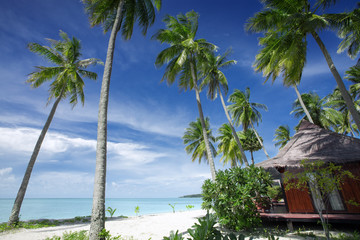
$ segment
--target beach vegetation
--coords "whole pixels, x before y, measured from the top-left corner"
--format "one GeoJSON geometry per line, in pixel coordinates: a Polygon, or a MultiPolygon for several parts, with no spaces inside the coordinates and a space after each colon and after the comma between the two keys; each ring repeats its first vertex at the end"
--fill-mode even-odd
{"type": "Polygon", "coordinates": [[[227,123],[223,124],[222,124],[218,131],[219,134],[216,140],[218,143],[217,150],[218,148],[217,154],[222,154],[222,156],[219,160],[223,162],[223,165],[230,163],[231,167],[235,167],[239,165],[242,165],[244,161],[243,160],[241,153],[241,151],[239,151],[238,145],[232,133],[231,127],[232,126],[227,123]]]}
{"type": "Polygon", "coordinates": [[[161,51],[156,58],[155,64],[158,68],[166,64],[167,64],[162,80],[166,80],[169,85],[173,84],[177,78],[179,79],[178,84],[180,89],[185,90],[195,90],[196,99],[205,147],[208,162],[209,162],[212,179],[215,180],[216,173],[212,150],[211,149],[207,133],[205,121],[200,96],[200,89],[198,85],[198,70],[200,67],[202,62],[206,61],[206,54],[216,49],[216,46],[208,42],[204,39],[195,39],[198,28],[198,22],[199,14],[193,11],[191,11],[185,14],[179,14],[175,17],[168,15],[163,19],[167,29],[161,29],[152,37],[162,43],[166,43],[171,46],[161,51]]]}
{"type": "Polygon", "coordinates": [[[187,205],[185,206],[187,210],[190,210],[194,208],[194,205],[187,205]]]}
{"type": "Polygon", "coordinates": [[[140,207],[138,206],[135,207],[135,213],[137,217],[140,212],[140,207]]]}
{"type": "Polygon", "coordinates": [[[250,229],[259,225],[261,221],[257,207],[255,203],[268,198],[268,194],[267,190],[271,183],[271,176],[264,169],[252,166],[243,169],[239,168],[232,168],[222,171],[218,171],[216,180],[214,181],[206,180],[202,187],[203,201],[202,208],[208,210],[213,210],[218,218],[221,225],[229,229],[234,230],[250,229]]]}
{"type": "Polygon", "coordinates": [[[106,174],[107,130],[107,117],[109,97],[110,81],[113,63],[113,58],[115,50],[115,43],[118,32],[121,32],[123,39],[128,40],[132,37],[133,29],[136,22],[137,22],[144,36],[147,32],[147,29],[155,22],[155,12],[161,8],[162,0],[130,0],[126,1],[122,0],[109,1],[95,0],[82,0],[85,6],[86,12],[88,13],[91,26],[103,25],[104,32],[111,32],[108,44],[106,59],[104,70],[99,103],[98,120],[98,129],[96,155],[96,168],[94,186],[93,203],[92,216],[90,230],[90,240],[98,240],[98,235],[105,227],[105,196],[106,174]]]}
{"type": "Polygon", "coordinates": [[[264,152],[268,159],[270,158],[266,150],[260,137],[255,129],[254,124],[257,124],[262,121],[262,117],[259,110],[263,110],[268,111],[267,106],[264,104],[253,102],[250,101],[250,88],[246,88],[246,90],[242,91],[236,88],[233,93],[229,97],[228,101],[233,104],[227,106],[234,120],[235,125],[238,126],[242,125],[244,132],[250,127],[254,132],[264,152]]]}
{"type": "Polygon", "coordinates": [[[296,189],[306,191],[313,196],[315,208],[319,215],[326,239],[330,239],[330,234],[328,221],[324,218],[323,211],[327,214],[330,201],[330,196],[337,193],[341,188],[343,181],[347,178],[355,179],[355,176],[349,171],[345,170],[340,166],[330,163],[326,164],[322,161],[310,161],[305,159],[301,163],[301,167],[302,171],[297,173],[285,171],[284,178],[284,182],[286,185],[285,190],[296,189]]]}
{"type": "Polygon", "coordinates": [[[117,208],[113,209],[109,206],[107,209],[107,213],[108,211],[111,217],[112,218],[117,209],[115,209],[117,208]]]}
{"type": "Polygon", "coordinates": [[[27,82],[34,88],[38,88],[47,82],[52,81],[50,85],[48,103],[53,99],[55,100],[45,124],[35,145],[14,203],[8,223],[10,225],[16,224],[19,220],[19,215],[23,200],[25,196],[31,174],[42,144],[57,109],[59,102],[64,99],[69,98],[70,102],[73,108],[78,102],[78,98],[84,106],[85,97],[83,89],[84,85],[83,78],[87,78],[95,81],[98,75],[94,72],[88,71],[85,69],[91,65],[102,64],[100,60],[92,58],[80,60],[81,54],[81,43],[76,37],[71,38],[64,32],[60,31],[61,40],[47,39],[51,46],[44,46],[37,43],[29,43],[28,48],[31,52],[35,53],[45,58],[52,66],[47,67],[43,66],[37,66],[35,71],[29,74],[27,82]]]}
{"type": "MultiPolygon", "coordinates": [[[[227,56],[232,52],[228,50],[222,55],[215,55],[215,52],[210,52],[207,57],[207,61],[206,61],[201,65],[202,71],[204,76],[200,86],[201,89],[205,87],[207,88],[207,95],[209,99],[214,100],[219,96],[221,101],[222,106],[228,121],[228,125],[231,131],[230,133],[234,138],[237,146],[240,152],[240,156],[238,159],[245,163],[246,166],[249,166],[249,164],[240,140],[233,125],[232,120],[230,116],[226,105],[223,96],[222,91],[226,97],[228,91],[228,82],[226,77],[222,70],[237,63],[235,60],[227,60],[227,56]]],[[[236,166],[232,164],[236,162],[231,161],[232,166],[236,166]]]]}
{"type": "Polygon", "coordinates": [[[254,129],[250,128],[249,129],[242,131],[239,132],[239,137],[244,150],[247,151],[249,151],[251,155],[251,163],[255,165],[253,153],[262,149],[261,141],[262,142],[264,141],[260,135],[258,140],[258,138],[254,129]]]}
{"type": "MultiPolygon", "coordinates": [[[[183,136],[183,143],[186,145],[185,150],[187,154],[191,154],[191,158],[193,162],[197,160],[201,163],[203,158],[209,164],[209,159],[207,153],[206,146],[203,133],[203,128],[201,124],[201,120],[198,118],[194,121],[189,123],[189,127],[185,129],[185,132],[183,136]]],[[[207,116],[204,120],[205,126],[205,130],[206,130],[209,143],[212,155],[215,156],[216,152],[214,145],[216,140],[212,133],[210,126],[210,121],[207,116]]]]}
{"type": "Polygon", "coordinates": [[[172,209],[173,213],[175,213],[175,207],[176,203],[172,204],[169,203],[169,205],[172,209]]]}
{"type": "Polygon", "coordinates": [[[163,239],[164,240],[183,240],[184,238],[181,233],[180,234],[178,229],[174,234],[174,231],[172,231],[170,232],[170,236],[168,237],[164,236],[163,239]]]}

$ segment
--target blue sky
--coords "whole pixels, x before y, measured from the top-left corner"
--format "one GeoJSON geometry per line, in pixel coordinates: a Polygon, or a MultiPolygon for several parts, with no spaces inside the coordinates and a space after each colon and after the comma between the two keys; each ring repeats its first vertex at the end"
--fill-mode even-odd
{"type": "MultiPolygon", "coordinates": [[[[164,69],[155,69],[154,62],[157,54],[166,47],[151,39],[152,35],[165,24],[160,20],[167,14],[174,15],[192,10],[200,13],[198,38],[204,38],[218,46],[221,54],[230,46],[233,50],[232,58],[238,61],[237,65],[225,71],[229,84],[229,90],[251,88],[251,101],[267,104],[269,112],[262,112],[263,121],[256,128],[263,138],[265,146],[270,156],[275,156],[278,151],[273,142],[274,132],[279,125],[288,124],[292,130],[299,120],[290,114],[296,95],[293,89],[283,87],[281,77],[273,84],[264,82],[262,75],[254,72],[252,64],[259,49],[256,39],[262,35],[244,33],[244,22],[262,7],[259,1],[248,1],[228,0],[218,1],[186,0],[178,1],[164,0],[162,10],[144,38],[136,28],[131,40],[126,42],[118,38],[116,48],[111,82],[108,124],[108,152],[107,197],[177,197],[185,194],[200,193],[203,181],[211,176],[208,164],[192,163],[190,157],[185,152],[181,137],[189,123],[195,120],[198,115],[194,92],[180,92],[176,85],[170,86],[160,82],[164,69]]],[[[30,42],[46,44],[45,38],[59,39],[59,29],[81,40],[83,58],[95,57],[105,61],[109,33],[104,35],[100,27],[91,28],[81,2],[72,0],[57,1],[53,0],[13,1],[3,1],[0,10],[0,168],[0,197],[14,198],[16,194],[35,143],[51,108],[52,102],[47,106],[48,84],[32,90],[26,82],[27,75],[33,71],[35,66],[49,64],[43,59],[27,50],[26,45],[30,42]]],[[[98,73],[98,81],[86,80],[85,93],[85,106],[78,105],[73,110],[67,100],[61,102],[45,139],[33,171],[26,197],[92,197],[95,166],[95,154],[98,104],[103,66],[88,68],[98,73]]],[[[309,48],[307,62],[299,89],[303,92],[315,91],[322,97],[331,92],[336,84],[319,49],[312,38],[308,38],[309,48]]],[[[341,75],[357,62],[347,57],[345,53],[336,54],[337,46],[340,41],[332,31],[320,33],[341,75]]],[[[205,115],[210,117],[211,128],[216,135],[219,126],[227,121],[219,100],[210,102],[202,92],[201,98],[205,115]]],[[[345,0],[328,11],[335,12],[353,9],[357,1],[345,0]]],[[[267,158],[260,150],[254,155],[257,163],[267,158]]],[[[229,168],[221,164],[218,156],[215,160],[217,169],[229,168]]]]}

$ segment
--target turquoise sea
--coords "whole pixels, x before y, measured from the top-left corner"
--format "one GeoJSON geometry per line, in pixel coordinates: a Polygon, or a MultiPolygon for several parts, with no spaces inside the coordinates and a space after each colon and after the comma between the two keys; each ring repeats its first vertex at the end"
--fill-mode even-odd
{"type": "MultiPolygon", "coordinates": [[[[31,198],[29,199],[24,199],[20,214],[20,220],[45,219],[60,219],[73,218],[77,216],[90,216],[92,208],[92,198],[31,198]]],[[[158,213],[172,212],[172,208],[169,204],[175,205],[175,211],[186,211],[186,205],[193,205],[195,209],[201,209],[202,198],[110,198],[106,200],[106,207],[116,208],[115,216],[123,215],[128,216],[135,216],[135,207],[139,206],[140,210],[139,215],[153,214],[158,213]]],[[[0,199],[0,222],[6,222],[10,214],[14,199],[0,199]]],[[[108,212],[106,216],[110,216],[108,212]]]]}

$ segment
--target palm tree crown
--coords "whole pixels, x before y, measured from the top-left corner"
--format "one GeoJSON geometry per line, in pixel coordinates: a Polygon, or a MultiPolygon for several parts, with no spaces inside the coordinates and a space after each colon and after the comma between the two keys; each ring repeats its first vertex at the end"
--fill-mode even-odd
{"type": "Polygon", "coordinates": [[[275,131],[275,137],[274,141],[278,141],[275,144],[275,146],[280,146],[280,149],[284,147],[291,138],[290,135],[290,130],[288,125],[280,125],[275,131]]]}
{"type": "MultiPolygon", "coordinates": [[[[208,164],[208,160],[207,156],[205,143],[202,131],[203,131],[202,128],[201,123],[199,118],[198,117],[196,121],[190,123],[184,134],[183,139],[184,144],[188,146],[185,147],[187,154],[192,154],[192,159],[193,163],[197,158],[200,164],[203,158],[208,164]]],[[[212,152],[214,157],[216,156],[216,151],[214,146],[213,145],[215,142],[215,138],[212,134],[212,132],[210,128],[210,122],[208,117],[206,117],[205,120],[207,135],[209,137],[211,149],[212,152]]]]}
{"type": "Polygon", "coordinates": [[[229,100],[232,104],[228,106],[228,110],[229,109],[233,117],[234,121],[237,126],[241,125],[243,126],[243,130],[247,130],[252,123],[258,124],[262,119],[261,113],[258,111],[261,109],[266,111],[268,110],[266,105],[259,103],[250,102],[250,89],[246,88],[244,92],[237,89],[230,95],[229,100]]]}
{"type": "Polygon", "coordinates": [[[243,162],[243,161],[241,153],[235,140],[230,125],[226,123],[227,124],[224,124],[218,129],[219,135],[216,139],[216,141],[219,141],[218,148],[218,154],[222,154],[220,161],[222,161],[224,165],[230,162],[232,168],[238,166],[238,161],[242,166],[243,162]]]}

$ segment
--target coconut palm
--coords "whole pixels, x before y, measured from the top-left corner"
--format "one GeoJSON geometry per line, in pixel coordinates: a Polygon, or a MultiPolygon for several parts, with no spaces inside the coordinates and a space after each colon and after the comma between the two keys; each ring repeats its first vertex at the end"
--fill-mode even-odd
{"type": "Polygon", "coordinates": [[[222,161],[224,165],[230,162],[232,168],[233,167],[237,167],[239,162],[241,166],[243,163],[243,159],[237,143],[234,137],[231,127],[227,122],[226,124],[224,124],[218,129],[219,135],[216,139],[217,142],[219,142],[218,146],[218,154],[222,154],[220,161],[222,161]]]}
{"type": "Polygon", "coordinates": [[[258,109],[261,109],[267,111],[267,106],[263,104],[250,102],[250,89],[246,88],[245,92],[235,89],[233,93],[229,97],[228,101],[232,103],[228,108],[234,120],[236,126],[242,125],[245,132],[250,126],[254,131],[262,147],[267,158],[270,158],[259,136],[254,127],[254,123],[258,124],[262,120],[261,114],[258,109]]]}
{"type": "Polygon", "coordinates": [[[52,44],[49,46],[43,46],[37,43],[29,43],[28,47],[30,51],[42,56],[54,66],[49,67],[41,66],[37,66],[35,71],[29,74],[27,82],[31,83],[31,87],[36,88],[46,82],[53,81],[50,85],[48,103],[53,99],[55,100],[49,115],[37,141],[30,159],[20,187],[16,197],[8,223],[10,225],[18,224],[20,210],[27,188],[32,171],[34,165],[40,150],[42,143],[53,118],[59,102],[64,99],[69,98],[70,104],[74,107],[80,98],[81,103],[84,104],[84,94],[83,90],[84,84],[83,78],[88,78],[94,80],[98,77],[96,73],[85,70],[88,66],[97,64],[102,62],[97,59],[92,58],[88,59],[80,60],[81,54],[81,45],[79,40],[74,37],[70,39],[66,33],[60,31],[61,41],[47,39],[52,44]]]}
{"type": "Polygon", "coordinates": [[[316,0],[315,2],[307,0],[261,0],[264,4],[264,10],[258,13],[253,17],[249,19],[246,25],[247,30],[254,32],[276,32],[282,35],[286,35],[299,34],[305,43],[307,35],[310,34],[319,46],[336,81],[342,96],[358,128],[360,128],[360,116],[356,109],[346,88],[334,64],[330,55],[317,32],[329,28],[329,23],[325,17],[316,13],[320,10],[324,10],[337,1],[331,0],[316,0]],[[310,4],[314,2],[314,6],[310,4]]]}
{"type": "Polygon", "coordinates": [[[178,84],[181,89],[186,90],[195,90],[196,98],[200,121],[202,126],[207,155],[211,171],[212,178],[214,181],[216,175],[214,162],[208,138],[205,128],[206,127],[200,98],[200,92],[198,84],[198,64],[205,60],[207,52],[213,51],[216,47],[212,44],[203,39],[195,39],[198,27],[198,14],[193,11],[184,14],[179,14],[176,18],[172,16],[168,15],[163,20],[167,28],[159,30],[153,37],[162,43],[168,43],[170,46],[159,53],[155,63],[158,68],[166,64],[167,64],[162,80],[166,80],[169,85],[173,84],[176,79],[179,79],[178,84]]]}
{"type": "MultiPolygon", "coordinates": [[[[193,122],[190,123],[184,134],[183,139],[184,144],[188,146],[185,147],[187,154],[192,154],[192,160],[193,162],[197,160],[198,158],[199,164],[200,164],[203,158],[207,163],[209,163],[207,155],[207,152],[203,135],[203,130],[200,119],[198,117],[197,120],[193,122]]],[[[215,157],[216,153],[215,147],[213,145],[215,142],[215,138],[212,134],[212,132],[210,128],[210,122],[208,117],[206,117],[205,120],[205,127],[206,131],[209,141],[212,154],[213,157],[215,157]]]]}
{"type": "Polygon", "coordinates": [[[122,35],[125,40],[129,40],[132,36],[134,24],[137,22],[143,33],[145,35],[149,26],[153,25],[155,18],[155,8],[160,9],[162,0],[81,0],[85,5],[86,12],[88,13],[91,26],[102,25],[105,32],[111,31],[107,49],[107,53],[102,82],[99,105],[97,142],[96,153],[96,164],[93,199],[93,205],[90,230],[90,240],[98,239],[98,234],[104,229],[105,223],[105,190],[106,180],[107,126],[107,115],[109,96],[109,91],[115,45],[117,34],[120,30],[122,35]]]}
{"type": "Polygon", "coordinates": [[[280,149],[284,147],[291,138],[290,135],[290,130],[288,125],[280,125],[275,131],[275,137],[274,141],[278,141],[275,144],[275,146],[280,146],[280,149]]]}
{"type": "MultiPolygon", "coordinates": [[[[326,129],[334,128],[336,126],[340,123],[341,113],[335,109],[331,107],[331,105],[328,101],[328,97],[321,98],[314,92],[302,94],[302,98],[313,119],[315,124],[326,129]]],[[[297,99],[293,104],[293,110],[290,114],[295,113],[295,117],[303,119],[306,118],[304,112],[297,99]]]]}
{"type": "Polygon", "coordinates": [[[294,34],[285,34],[273,31],[270,31],[265,34],[265,37],[260,38],[259,43],[262,47],[261,51],[256,55],[256,59],[254,65],[255,71],[259,72],[263,72],[263,74],[266,78],[265,83],[271,77],[273,83],[280,74],[281,72],[283,76],[283,85],[287,87],[292,86],[296,93],[300,103],[306,114],[309,121],[313,123],[312,119],[302,100],[301,95],[298,89],[301,80],[302,72],[306,62],[306,43],[302,35],[297,32],[294,34]]]}
{"type": "Polygon", "coordinates": [[[258,139],[254,129],[248,128],[249,129],[239,132],[239,137],[243,147],[245,151],[249,151],[251,155],[252,166],[253,165],[255,164],[254,159],[253,152],[258,151],[262,148],[262,145],[259,143],[263,141],[261,137],[258,138],[260,138],[260,142],[258,139]]]}
{"type": "Polygon", "coordinates": [[[208,56],[206,61],[202,64],[202,71],[204,75],[205,75],[200,87],[202,88],[206,86],[207,88],[207,97],[213,100],[219,95],[222,105],[230,127],[241,154],[241,159],[245,162],[246,166],[249,166],[247,159],[242,146],[235,129],[233,126],[232,121],[229,114],[223,98],[222,91],[223,91],[226,97],[228,90],[228,84],[227,79],[221,69],[236,64],[236,60],[227,60],[227,56],[231,53],[228,51],[223,55],[214,56],[216,55],[212,51],[208,56]]]}
{"type": "MultiPolygon", "coordinates": [[[[339,133],[346,134],[350,134],[353,136],[360,133],[357,127],[353,122],[351,115],[348,110],[344,101],[337,87],[333,92],[333,93],[328,96],[328,101],[327,105],[332,108],[337,109],[340,113],[341,111],[341,116],[338,125],[334,127],[334,131],[339,133]]],[[[358,84],[353,84],[355,85],[350,86],[350,90],[352,98],[353,98],[354,104],[357,110],[360,111],[360,100],[355,100],[355,97],[358,93],[355,88],[352,88],[353,86],[358,84]]]]}

